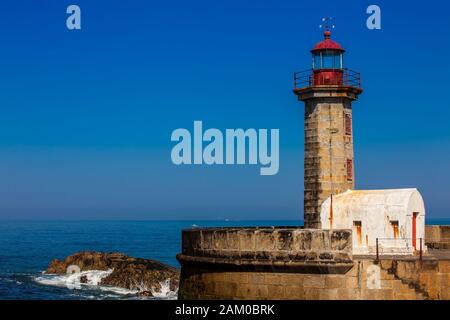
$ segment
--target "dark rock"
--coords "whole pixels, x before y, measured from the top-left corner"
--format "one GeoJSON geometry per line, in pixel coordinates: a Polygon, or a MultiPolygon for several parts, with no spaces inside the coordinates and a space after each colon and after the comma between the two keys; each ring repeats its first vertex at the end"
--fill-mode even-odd
{"type": "Polygon", "coordinates": [[[88,280],[87,276],[84,275],[80,277],[80,283],[87,283],[88,281],[88,280]]]}
{"type": "MultiPolygon", "coordinates": [[[[158,291],[161,289],[161,283],[170,279],[170,291],[177,291],[179,283],[179,270],[175,268],[154,260],[138,258],[134,258],[121,253],[105,253],[90,251],[84,251],[69,256],[63,260],[56,259],[51,262],[46,272],[53,274],[61,274],[66,273],[67,268],[71,265],[77,265],[82,271],[93,270],[106,270],[113,269],[112,273],[101,280],[101,285],[106,285],[140,291],[145,296],[151,295],[151,290],[158,291]]],[[[79,279],[82,283],[84,279],[79,279]]],[[[83,282],[86,282],[86,277],[83,282]]]]}
{"type": "Polygon", "coordinates": [[[138,294],[138,296],[147,297],[152,297],[153,295],[151,291],[140,291],[138,294]]]}

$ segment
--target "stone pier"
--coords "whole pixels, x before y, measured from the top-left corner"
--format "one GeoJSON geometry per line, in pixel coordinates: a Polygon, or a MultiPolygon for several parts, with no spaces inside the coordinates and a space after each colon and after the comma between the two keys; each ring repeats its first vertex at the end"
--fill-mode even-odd
{"type": "Polygon", "coordinates": [[[256,228],[212,228],[184,230],[182,236],[182,252],[176,256],[182,267],[179,291],[179,299],[292,299],[304,300],[371,299],[396,300],[449,299],[450,287],[450,255],[438,258],[428,254],[421,263],[416,256],[406,257],[382,257],[378,263],[373,257],[352,256],[352,230],[326,230],[289,227],[256,228]]]}

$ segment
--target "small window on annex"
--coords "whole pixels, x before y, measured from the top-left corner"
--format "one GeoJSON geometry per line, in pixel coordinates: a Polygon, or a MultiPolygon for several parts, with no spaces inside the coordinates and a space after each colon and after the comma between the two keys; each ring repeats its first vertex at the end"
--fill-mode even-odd
{"type": "Polygon", "coordinates": [[[399,237],[399,222],[397,221],[390,221],[390,222],[392,229],[393,234],[393,238],[396,239],[399,237]]]}
{"type": "Polygon", "coordinates": [[[353,221],[353,232],[356,233],[356,239],[359,246],[363,245],[362,244],[362,222],[360,221],[353,221]]]}

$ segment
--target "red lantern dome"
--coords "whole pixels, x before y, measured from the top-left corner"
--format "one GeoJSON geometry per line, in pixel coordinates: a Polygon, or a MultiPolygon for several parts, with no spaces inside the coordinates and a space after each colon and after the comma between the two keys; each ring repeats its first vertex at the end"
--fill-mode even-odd
{"type": "Polygon", "coordinates": [[[340,44],[330,39],[331,35],[331,32],[327,29],[324,33],[324,40],[316,44],[312,50],[310,51],[313,53],[317,51],[327,50],[331,50],[343,52],[345,51],[341,46],[340,44]]]}
{"type": "Polygon", "coordinates": [[[341,86],[343,83],[343,61],[344,49],[336,42],[330,39],[331,33],[328,28],[324,33],[324,40],[318,43],[311,51],[313,58],[313,81],[314,85],[337,85],[341,86]]]}
{"type": "Polygon", "coordinates": [[[304,90],[305,88],[316,87],[352,87],[361,90],[361,82],[360,75],[358,72],[350,70],[344,67],[344,55],[345,51],[341,45],[335,41],[331,40],[331,32],[328,23],[329,18],[324,18],[323,21],[326,21],[324,35],[324,39],[313,47],[311,51],[312,57],[312,69],[301,72],[295,73],[294,78],[294,91],[304,90]]]}

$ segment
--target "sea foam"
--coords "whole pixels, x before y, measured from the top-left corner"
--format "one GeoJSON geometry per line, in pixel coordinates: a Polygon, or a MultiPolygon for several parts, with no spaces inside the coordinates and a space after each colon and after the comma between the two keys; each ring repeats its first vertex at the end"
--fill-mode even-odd
{"type": "Polygon", "coordinates": [[[151,288],[149,289],[143,286],[135,290],[118,287],[100,285],[102,280],[103,279],[112,273],[113,269],[108,270],[89,270],[71,274],[51,274],[43,273],[39,276],[34,277],[34,281],[44,285],[62,287],[66,287],[69,289],[97,289],[104,292],[111,292],[120,295],[136,295],[141,291],[150,291],[153,296],[148,298],[170,300],[177,298],[177,290],[173,292],[170,288],[170,279],[160,282],[160,289],[151,288]],[[81,284],[81,278],[85,277],[85,282],[81,284]]]}

